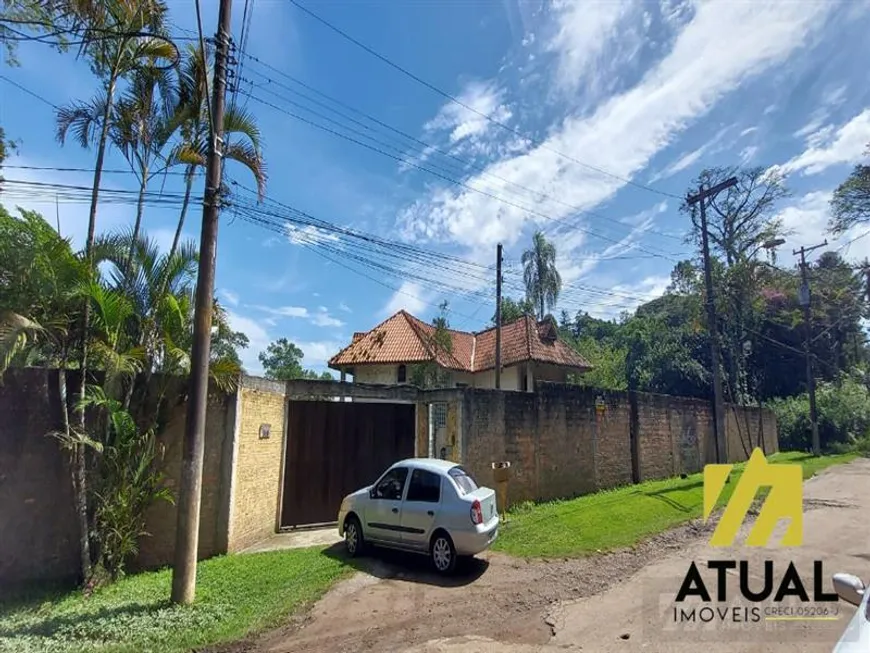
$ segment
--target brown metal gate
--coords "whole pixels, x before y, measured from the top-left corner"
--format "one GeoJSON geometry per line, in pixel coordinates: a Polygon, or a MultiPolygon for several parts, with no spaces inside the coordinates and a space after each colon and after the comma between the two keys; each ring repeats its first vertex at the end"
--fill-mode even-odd
{"type": "Polygon", "coordinates": [[[335,522],[342,498],[347,494],[372,483],[392,462],[414,456],[416,423],[414,404],[404,404],[315,401],[290,401],[289,406],[281,526],[286,527],[335,522]]]}

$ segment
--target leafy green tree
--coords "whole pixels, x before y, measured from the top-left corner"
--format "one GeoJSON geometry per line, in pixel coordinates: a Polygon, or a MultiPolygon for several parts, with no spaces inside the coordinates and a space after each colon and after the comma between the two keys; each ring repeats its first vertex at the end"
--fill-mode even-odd
{"type": "MultiPolygon", "coordinates": [[[[509,297],[503,297],[501,301],[501,316],[502,324],[508,324],[526,315],[535,315],[535,308],[534,303],[527,299],[515,300],[509,297]]],[[[496,324],[496,316],[494,313],[491,322],[494,327],[496,324]]]]}
{"type": "Polygon", "coordinates": [[[546,308],[551,309],[555,307],[562,285],[561,278],[556,266],[556,250],[554,245],[547,240],[543,232],[539,231],[534,234],[531,248],[523,253],[521,260],[524,267],[524,281],[526,289],[526,299],[533,305],[539,307],[538,319],[543,319],[546,314],[546,308]]]}
{"type": "Polygon", "coordinates": [[[299,379],[326,380],[332,380],[332,375],[327,372],[318,373],[311,370],[307,370],[302,367],[303,352],[299,347],[285,338],[281,338],[269,344],[265,352],[259,353],[259,359],[264,369],[267,378],[281,381],[299,379]]]}
{"type": "Polygon", "coordinates": [[[864,224],[870,221],[870,166],[859,164],[853,170],[847,179],[834,191],[831,201],[831,216],[829,227],[835,235],[839,235],[847,231],[852,227],[859,224],[864,224]]]}

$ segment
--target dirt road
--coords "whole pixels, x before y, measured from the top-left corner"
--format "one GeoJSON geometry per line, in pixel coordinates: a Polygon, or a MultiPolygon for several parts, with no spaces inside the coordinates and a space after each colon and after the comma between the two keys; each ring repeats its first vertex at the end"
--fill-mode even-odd
{"type": "Polygon", "coordinates": [[[753,624],[728,629],[728,644],[723,643],[723,628],[710,632],[691,625],[675,632],[669,610],[691,560],[734,558],[750,560],[753,587],[760,587],[764,558],[773,559],[782,571],[791,559],[810,586],[813,559],[824,560],[825,589],[830,591],[830,574],[839,570],[870,576],[870,519],[870,460],[864,459],[828,470],[805,484],[804,545],[797,549],[712,549],[706,545],[711,528],[695,523],[667,532],[631,549],[577,560],[523,561],[492,553],[475,562],[458,577],[448,582],[431,574],[425,562],[412,556],[385,554],[359,561],[360,572],[328,593],[307,615],[277,631],[227,649],[233,653],[269,653],[403,651],[415,653],[460,653],[555,651],[674,651],[733,651],[760,653],[770,651],[829,652],[854,610],[840,605],[840,620],[823,622],[784,622],[753,624]]]}

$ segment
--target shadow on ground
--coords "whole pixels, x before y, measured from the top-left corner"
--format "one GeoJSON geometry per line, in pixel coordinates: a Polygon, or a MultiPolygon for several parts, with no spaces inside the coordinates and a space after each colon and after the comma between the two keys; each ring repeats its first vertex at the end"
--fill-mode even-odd
{"type": "Polygon", "coordinates": [[[354,558],[348,557],[343,541],[323,549],[323,555],[339,561],[359,571],[381,579],[392,579],[443,587],[460,587],[472,583],[481,577],[489,567],[489,562],[479,558],[461,558],[454,573],[448,576],[443,576],[435,572],[432,568],[430,559],[426,556],[398,551],[368,547],[364,555],[354,558]]]}

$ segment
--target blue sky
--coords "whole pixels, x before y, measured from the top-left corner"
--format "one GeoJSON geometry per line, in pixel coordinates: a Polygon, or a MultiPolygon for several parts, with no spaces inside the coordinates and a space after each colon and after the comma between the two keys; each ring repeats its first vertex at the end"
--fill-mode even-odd
{"type": "MultiPolygon", "coordinates": [[[[870,86],[867,75],[870,4],[863,2],[806,1],[758,2],[540,2],[521,0],[458,2],[303,2],[323,17],[421,78],[494,120],[486,120],[388,66],[284,1],[254,0],[248,53],[271,66],[456,158],[407,149],[404,164],[288,117],[286,77],[254,60],[245,60],[243,90],[284,110],[246,99],[261,125],[269,171],[268,196],[324,220],[490,266],[499,240],[505,246],[507,294],[518,295],[520,254],[537,228],[554,240],[565,285],[560,308],[610,317],[664,291],[674,261],[691,253],[681,239],[688,219],[677,211],[679,200],[702,167],[716,165],[780,166],[793,193],[779,208],[790,234],[779,261],[791,264],[791,248],[824,239],[830,193],[863,156],[870,137],[870,86]],[[459,186],[407,164],[448,168],[459,186]]],[[[494,284],[460,271],[405,269],[398,258],[388,273],[338,265],[299,243],[299,234],[275,234],[226,213],[221,221],[216,286],[234,325],[252,340],[242,357],[249,372],[261,371],[256,355],[272,340],[286,336],[304,349],[306,365],[318,369],[359,330],[367,330],[400,307],[428,320],[444,298],[450,301],[452,326],[472,330],[485,328],[494,310],[494,284]]],[[[94,154],[70,143],[61,148],[54,139],[53,109],[0,80],[0,123],[21,146],[9,166],[92,167],[94,154]]],[[[90,96],[96,85],[86,66],[43,45],[24,44],[18,69],[0,63],[1,73],[59,105],[90,96]]],[[[89,185],[90,174],[8,168],[7,179],[89,185]]],[[[176,209],[150,208],[144,218],[149,234],[168,247],[177,218],[176,209]]],[[[86,227],[87,205],[60,203],[61,232],[81,244],[86,227]]],[[[98,229],[111,230],[132,222],[130,207],[106,205],[99,210],[98,229]]],[[[193,2],[170,2],[176,33],[187,36],[196,25],[193,2]]],[[[40,210],[54,224],[56,207],[53,195],[0,200],[40,210]]],[[[851,259],[870,255],[870,237],[842,249],[851,259]]],[[[206,1],[203,16],[207,34],[214,31],[217,3],[206,1]]],[[[130,175],[112,174],[105,186],[134,189],[130,175]]],[[[227,176],[251,187],[248,172],[229,163],[227,176]]],[[[192,211],[185,233],[198,237],[199,209],[192,211]]],[[[240,32],[243,2],[235,0],[234,33],[240,32]]],[[[123,158],[111,152],[107,167],[124,168],[123,158]]],[[[177,190],[177,179],[168,179],[165,190],[177,190]]],[[[841,238],[841,243],[864,233],[860,229],[841,238]]]]}

